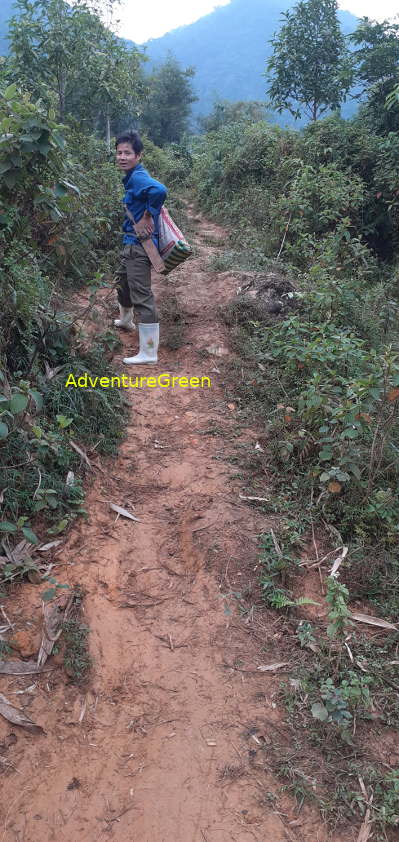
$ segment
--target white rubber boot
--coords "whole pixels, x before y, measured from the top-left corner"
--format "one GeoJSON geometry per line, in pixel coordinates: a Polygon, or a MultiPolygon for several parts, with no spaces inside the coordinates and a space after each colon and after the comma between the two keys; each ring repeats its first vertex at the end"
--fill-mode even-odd
{"type": "Polygon", "coordinates": [[[115,319],[114,324],[116,327],[123,328],[130,331],[135,329],[135,325],[133,321],[133,308],[126,308],[119,305],[120,319],[115,319]]]}
{"type": "Polygon", "coordinates": [[[138,364],[155,363],[159,360],[157,355],[159,343],[159,323],[149,324],[139,323],[138,327],[139,331],[139,336],[140,348],[139,352],[136,356],[124,358],[123,361],[126,364],[138,364]]]}

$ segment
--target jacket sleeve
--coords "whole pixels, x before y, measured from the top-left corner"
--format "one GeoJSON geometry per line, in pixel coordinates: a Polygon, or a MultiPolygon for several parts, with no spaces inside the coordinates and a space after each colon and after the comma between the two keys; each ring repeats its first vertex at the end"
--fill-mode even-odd
{"type": "Polygon", "coordinates": [[[167,195],[167,190],[165,186],[151,177],[144,169],[135,174],[134,179],[134,197],[145,204],[147,210],[154,216],[158,215],[167,195]]]}

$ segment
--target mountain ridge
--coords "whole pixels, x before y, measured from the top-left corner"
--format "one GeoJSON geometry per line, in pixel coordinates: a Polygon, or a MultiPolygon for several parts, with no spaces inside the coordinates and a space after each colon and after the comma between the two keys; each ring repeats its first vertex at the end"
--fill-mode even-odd
{"type": "MultiPolygon", "coordinates": [[[[296,3],[285,0],[231,0],[229,5],[219,7],[193,23],[180,27],[156,39],[151,39],[139,47],[145,49],[152,66],[163,61],[170,51],[183,66],[193,66],[197,71],[192,83],[199,101],[193,105],[193,116],[203,115],[210,112],[216,98],[232,100],[266,100],[267,81],[264,77],[267,61],[272,51],[269,41],[282,25],[282,14],[296,3]]],[[[338,14],[343,33],[348,34],[356,28],[358,19],[350,13],[340,10],[338,14]]],[[[351,102],[342,108],[345,117],[354,112],[355,108],[351,102]]],[[[292,117],[277,118],[280,123],[292,125],[292,117]]]]}
{"type": "MultiPolygon", "coordinates": [[[[281,26],[283,13],[296,4],[293,0],[232,0],[228,5],[218,7],[193,23],[179,27],[158,38],[150,39],[144,44],[135,44],[147,52],[149,69],[165,60],[170,51],[184,67],[193,66],[196,72],[192,82],[198,101],[193,104],[193,118],[208,114],[217,99],[266,101],[267,80],[264,76],[266,69],[266,62],[272,51],[269,41],[281,26]]],[[[7,53],[7,22],[14,13],[14,0],[1,0],[0,11],[0,53],[7,53]]],[[[348,34],[356,28],[358,19],[349,12],[338,11],[343,33],[348,34]]],[[[283,115],[275,115],[274,119],[282,125],[294,125],[293,118],[287,113],[283,115]]],[[[347,117],[353,114],[357,106],[350,102],[343,105],[342,114],[347,117]]],[[[135,43],[124,38],[130,44],[135,43]]]]}

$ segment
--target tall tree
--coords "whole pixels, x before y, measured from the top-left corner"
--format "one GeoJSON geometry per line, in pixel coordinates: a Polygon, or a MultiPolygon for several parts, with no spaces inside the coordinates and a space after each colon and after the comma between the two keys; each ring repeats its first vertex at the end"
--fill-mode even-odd
{"type": "Polygon", "coordinates": [[[360,22],[355,32],[349,38],[355,46],[354,57],[357,81],[362,87],[362,94],[366,96],[365,112],[371,119],[373,129],[382,133],[399,130],[399,105],[394,96],[389,99],[390,109],[385,108],[385,103],[399,83],[399,25],[386,21],[380,22],[372,21],[365,17],[360,22]]]}
{"type": "Polygon", "coordinates": [[[107,30],[102,40],[96,39],[96,48],[92,50],[88,66],[83,74],[76,72],[75,80],[72,82],[68,102],[69,113],[84,126],[105,135],[109,147],[111,131],[115,131],[121,121],[137,122],[143,106],[147,88],[142,69],[143,56],[136,48],[130,49],[116,38],[107,30]]]}
{"type": "MultiPolygon", "coordinates": [[[[108,119],[122,112],[134,113],[138,111],[143,93],[141,66],[144,56],[134,47],[130,50],[107,28],[97,13],[83,0],[74,0],[72,5],[62,0],[17,0],[16,4],[19,15],[10,22],[10,67],[15,79],[35,95],[57,103],[59,119],[63,122],[69,114],[81,121],[90,129],[105,125],[108,119]]],[[[104,4],[98,3],[98,11],[102,11],[104,4]]]]}
{"type": "Polygon", "coordinates": [[[170,54],[165,62],[153,73],[150,79],[150,93],[142,117],[142,124],[152,141],[159,146],[174,142],[179,142],[184,133],[188,130],[188,126],[192,103],[197,99],[193,91],[191,80],[195,73],[194,69],[190,67],[184,70],[180,66],[178,61],[170,54]]]}
{"type": "Polygon", "coordinates": [[[303,0],[283,15],[284,24],[271,42],[274,51],[267,65],[268,74],[273,75],[268,91],[272,107],[279,112],[287,110],[297,119],[304,115],[315,122],[325,111],[338,109],[344,100],[352,82],[352,71],[349,55],[337,16],[337,0],[303,0]]]}

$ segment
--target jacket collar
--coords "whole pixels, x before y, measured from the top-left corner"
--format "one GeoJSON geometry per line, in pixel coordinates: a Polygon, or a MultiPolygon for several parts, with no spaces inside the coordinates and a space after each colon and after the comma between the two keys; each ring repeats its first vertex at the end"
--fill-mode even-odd
{"type": "Polygon", "coordinates": [[[126,174],[123,178],[123,184],[126,185],[130,178],[133,173],[141,169],[141,170],[145,168],[143,166],[140,162],[138,164],[126,173],[126,174]]]}

